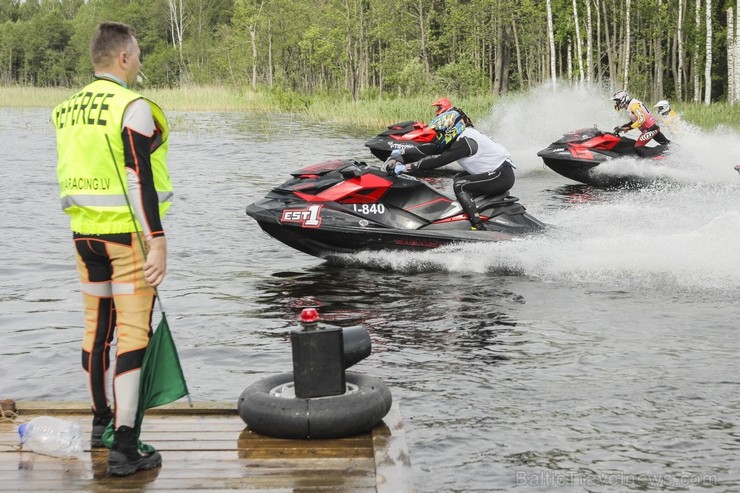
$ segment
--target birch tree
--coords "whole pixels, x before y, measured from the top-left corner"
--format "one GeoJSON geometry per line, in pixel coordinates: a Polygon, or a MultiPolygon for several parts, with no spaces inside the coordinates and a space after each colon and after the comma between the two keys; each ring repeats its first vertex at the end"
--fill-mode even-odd
{"type": "Polygon", "coordinates": [[[658,34],[655,39],[655,90],[658,97],[663,97],[664,92],[663,81],[663,53],[662,38],[664,13],[663,0],[658,0],[658,19],[659,23],[658,34]]]}
{"type": "Polygon", "coordinates": [[[572,83],[573,79],[573,71],[572,48],[572,43],[570,39],[568,39],[567,46],[566,62],[567,70],[567,77],[568,81],[572,83]]]}
{"type": "Polygon", "coordinates": [[[554,35],[553,21],[551,4],[551,0],[546,0],[547,21],[548,35],[550,51],[550,72],[553,90],[556,89],[556,57],[554,35]]]}
{"type": "Polygon", "coordinates": [[[700,73],[699,69],[700,61],[700,38],[699,34],[701,31],[701,0],[696,0],[695,7],[695,29],[696,31],[694,45],[693,61],[692,66],[694,86],[694,91],[693,102],[700,102],[700,73]]]}
{"type": "Polygon", "coordinates": [[[358,52],[360,41],[363,37],[364,26],[362,21],[361,8],[356,1],[345,0],[344,4],[345,10],[345,22],[346,20],[345,32],[347,67],[346,75],[353,101],[357,101],[359,94],[358,80],[359,60],[358,52]],[[359,16],[359,22],[356,21],[359,16]]]}
{"type": "Polygon", "coordinates": [[[731,106],[735,104],[735,87],[736,83],[735,78],[735,49],[734,15],[733,8],[731,7],[727,9],[727,57],[728,61],[727,65],[728,87],[728,102],[731,106]]]}
{"type": "Polygon", "coordinates": [[[592,21],[591,0],[586,0],[587,16],[587,28],[586,37],[587,43],[586,66],[586,79],[587,83],[591,83],[592,79],[593,69],[593,44],[592,21]]]}
{"type": "Polygon", "coordinates": [[[709,105],[711,102],[712,84],[711,77],[712,55],[712,40],[713,36],[712,19],[712,0],[706,0],[706,43],[705,66],[705,90],[704,101],[705,105],[709,105]]]}
{"type": "MultiPolygon", "coordinates": [[[[516,19],[512,19],[511,23],[515,46],[515,50],[517,62],[517,71],[519,78],[520,89],[524,89],[524,81],[525,81],[522,63],[521,48],[518,33],[516,19]]],[[[527,78],[527,84],[529,81],[527,78]]]]}
{"type": "Polygon", "coordinates": [[[625,39],[625,48],[624,67],[623,84],[624,88],[628,88],[629,70],[630,55],[631,35],[631,0],[626,0],[625,39]]]}
{"type": "Polygon", "coordinates": [[[735,19],[732,7],[727,10],[727,101],[730,105],[734,105],[736,101],[736,96],[735,87],[736,83],[735,78],[735,53],[736,49],[735,42],[735,19]]]}
{"type": "Polygon", "coordinates": [[[582,44],[580,32],[578,10],[577,4],[577,0],[573,0],[573,6],[574,18],[576,37],[576,55],[578,64],[579,74],[579,78],[582,83],[585,78],[582,56],[582,44]]]}
{"type": "Polygon", "coordinates": [[[678,59],[678,63],[676,77],[676,91],[678,99],[683,99],[683,89],[682,84],[684,68],[683,35],[683,24],[684,0],[679,0],[678,7],[677,34],[677,39],[678,51],[677,55],[678,59]]]}
{"type": "Polygon", "coordinates": [[[733,104],[740,103],[740,9],[736,5],[735,12],[735,18],[733,34],[733,41],[732,46],[734,47],[733,51],[734,69],[733,77],[734,83],[734,89],[733,104]]]}
{"type": "Polygon", "coordinates": [[[235,24],[237,28],[242,29],[248,33],[250,38],[252,55],[251,78],[251,84],[252,90],[255,90],[257,85],[258,48],[257,41],[257,29],[264,5],[266,0],[242,0],[235,3],[234,12],[235,24]]]}
{"type": "Polygon", "coordinates": [[[740,103],[740,9],[736,5],[735,13],[734,32],[733,36],[734,40],[733,44],[734,48],[734,74],[733,78],[735,82],[734,87],[734,103],[740,103]]]}
{"type": "Polygon", "coordinates": [[[183,62],[183,49],[184,27],[184,22],[185,18],[183,4],[183,0],[168,0],[169,19],[172,46],[178,50],[180,62],[183,62]]]}
{"type": "Polygon", "coordinates": [[[429,9],[426,8],[426,3],[422,0],[417,0],[411,7],[412,12],[418,23],[419,35],[418,39],[420,48],[420,57],[426,73],[431,72],[431,66],[429,58],[429,53],[427,43],[427,35],[429,23],[429,9]]]}

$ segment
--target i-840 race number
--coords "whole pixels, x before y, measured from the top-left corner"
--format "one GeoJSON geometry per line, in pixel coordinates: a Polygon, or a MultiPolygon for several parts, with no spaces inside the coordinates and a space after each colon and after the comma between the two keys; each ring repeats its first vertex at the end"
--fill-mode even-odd
{"type": "Polygon", "coordinates": [[[359,213],[364,215],[379,214],[383,214],[387,211],[383,204],[352,204],[354,212],[359,213]]]}

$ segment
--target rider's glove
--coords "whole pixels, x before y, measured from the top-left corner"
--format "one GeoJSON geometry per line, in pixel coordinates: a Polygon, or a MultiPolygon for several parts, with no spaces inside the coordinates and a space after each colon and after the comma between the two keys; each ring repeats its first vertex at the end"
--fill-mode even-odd
{"type": "Polygon", "coordinates": [[[389,159],[386,163],[385,168],[386,172],[390,175],[400,175],[406,171],[406,165],[400,162],[393,159],[389,159]]]}
{"type": "Polygon", "coordinates": [[[403,151],[400,149],[393,149],[390,154],[390,158],[399,161],[403,162],[403,151]]]}
{"type": "Polygon", "coordinates": [[[618,126],[614,128],[613,131],[614,134],[619,135],[622,129],[622,127],[620,126],[618,126]]]}

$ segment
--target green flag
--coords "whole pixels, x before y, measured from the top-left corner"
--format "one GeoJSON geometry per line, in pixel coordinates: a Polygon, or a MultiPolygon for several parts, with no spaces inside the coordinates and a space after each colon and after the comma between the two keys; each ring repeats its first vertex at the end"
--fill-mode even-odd
{"type": "Polygon", "coordinates": [[[162,318],[148,345],[142,365],[140,384],[140,396],[135,428],[138,437],[145,410],[171,403],[190,394],[189,393],[175,345],[168,325],[165,313],[161,312],[162,318]]]}
{"type": "MultiPolygon", "coordinates": [[[[147,409],[171,403],[182,397],[190,395],[189,393],[177,352],[164,311],[161,311],[162,318],[150,341],[145,353],[141,369],[139,402],[134,429],[136,436],[140,436],[142,420],[147,409]]],[[[113,440],[113,426],[112,421],[104,432],[103,442],[106,447],[111,448],[113,440]]],[[[139,441],[139,447],[143,452],[152,453],[155,449],[149,445],[139,441]]]]}

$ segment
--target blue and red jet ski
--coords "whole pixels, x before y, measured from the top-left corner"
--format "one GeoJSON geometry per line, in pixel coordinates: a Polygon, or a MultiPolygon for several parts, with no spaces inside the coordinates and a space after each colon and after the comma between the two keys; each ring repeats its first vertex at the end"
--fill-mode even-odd
{"type": "Polygon", "coordinates": [[[546,225],[527,213],[516,197],[508,195],[476,197],[476,201],[487,231],[471,231],[467,216],[456,201],[425,182],[410,176],[389,174],[386,170],[349,159],[326,161],[291,172],[292,178],[269,192],[266,197],[247,206],[246,214],[255,219],[266,233],[287,245],[305,253],[322,258],[341,253],[353,253],[366,250],[426,250],[457,242],[504,241],[543,230],[546,225]]]}

